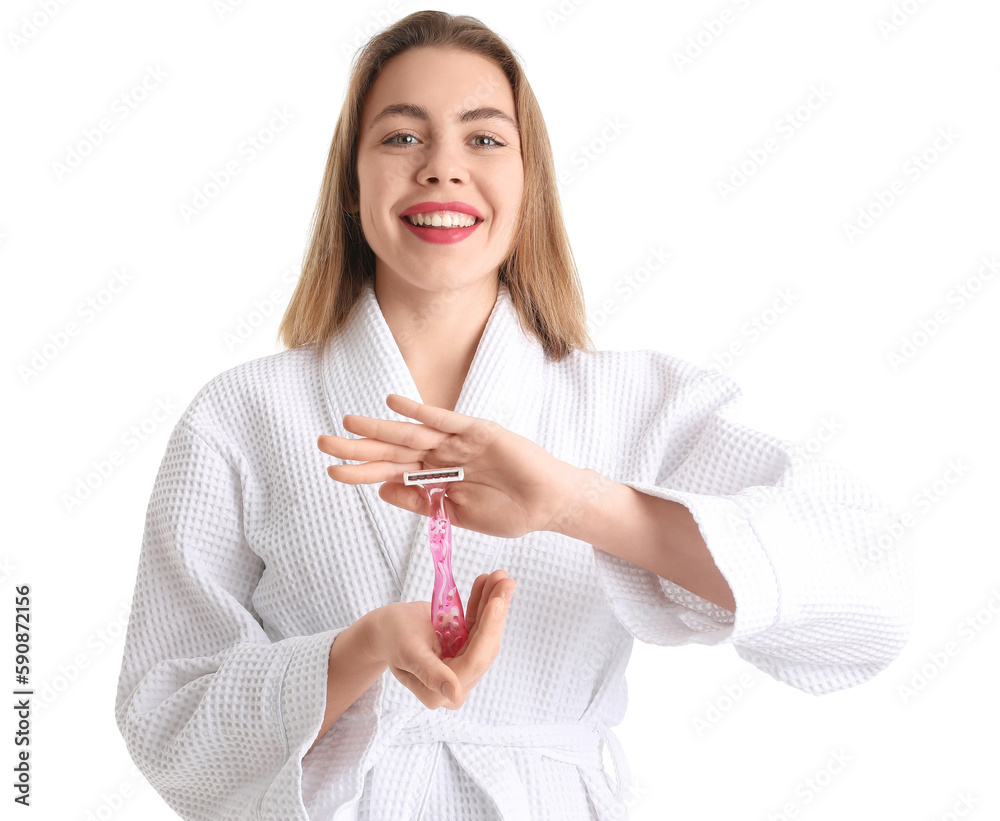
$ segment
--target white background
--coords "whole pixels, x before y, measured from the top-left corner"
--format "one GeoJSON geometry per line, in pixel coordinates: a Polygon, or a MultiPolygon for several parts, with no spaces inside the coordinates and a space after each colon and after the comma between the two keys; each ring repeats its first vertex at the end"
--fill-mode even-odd
{"type": "MultiPolygon", "coordinates": [[[[567,0],[561,4],[439,4],[435,8],[477,15],[518,51],[547,120],[568,225],[599,349],[656,349],[723,370],[743,386],[746,422],[804,445],[826,425],[837,432],[820,451],[854,470],[915,524],[887,549],[916,551],[918,593],[913,638],[891,667],[863,686],[817,698],[777,682],[739,659],[731,646],[666,648],[636,644],[629,672],[631,707],[618,732],[632,765],[631,819],[775,819],[788,803],[803,820],[998,818],[996,668],[1000,585],[995,494],[997,309],[1000,285],[984,260],[998,260],[998,5],[984,0],[944,2],[695,2],[664,4],[567,0]],[[725,197],[717,185],[745,161],[748,177],[725,197]],[[864,210],[874,217],[860,236],[845,230],[864,210]],[[749,158],[770,137],[777,148],[760,164],[749,158]],[[670,256],[654,270],[642,267],[655,247],[670,256]],[[756,317],[767,330],[754,340],[743,328],[756,317]],[[892,203],[878,208],[895,179],[902,187],[892,203]],[[827,766],[836,752],[849,760],[836,774],[827,766]],[[784,291],[790,308],[768,312],[784,291]],[[959,630],[979,612],[976,630],[959,630]]],[[[16,1],[0,13],[3,129],[0,248],[4,293],[4,542],[0,549],[0,600],[10,629],[15,585],[32,585],[34,705],[32,746],[34,818],[168,819],[175,816],[133,768],[114,722],[113,703],[146,506],[169,432],[200,386],[232,365],[277,351],[275,332],[299,269],[332,133],[343,100],[349,58],[364,36],[416,9],[418,4],[293,2],[52,3],[16,1]],[[243,170],[192,220],[180,211],[233,158],[243,170]],[[292,118],[252,159],[239,146],[267,126],[276,109],[292,118]],[[226,344],[257,303],[273,309],[248,339],[226,344]],[[104,117],[113,125],[98,143],[87,135],[104,117]],[[88,155],[62,172],[75,145],[88,155]],[[116,271],[125,273],[126,287],[106,290],[116,271]],[[100,475],[113,450],[123,457],[100,475]],[[123,119],[122,94],[136,105],[123,119]],[[56,343],[71,321],[78,333],[56,343]]],[[[0,750],[6,785],[15,759],[10,709],[0,750]]],[[[14,690],[11,665],[3,662],[2,691],[14,690]]]]}

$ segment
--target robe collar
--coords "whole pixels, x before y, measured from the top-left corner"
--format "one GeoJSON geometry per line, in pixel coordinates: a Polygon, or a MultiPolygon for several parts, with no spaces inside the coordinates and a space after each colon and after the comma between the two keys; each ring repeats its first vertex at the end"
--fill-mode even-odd
{"type": "MultiPolygon", "coordinates": [[[[493,420],[505,428],[536,442],[544,390],[545,351],[538,339],[522,330],[507,287],[500,283],[496,301],[488,319],[454,409],[458,413],[493,420]]],[[[423,401],[378,303],[372,282],[368,282],[341,332],[322,347],[322,367],[325,393],[334,425],[330,433],[350,439],[356,435],[343,429],[343,415],[352,414],[408,422],[385,405],[388,394],[395,393],[423,401]]],[[[394,575],[402,601],[430,600],[433,583],[433,568],[427,542],[428,519],[384,502],[378,495],[379,483],[355,485],[378,534],[379,545],[394,575]]],[[[505,540],[454,527],[453,571],[464,601],[477,574],[491,572],[505,540]]]]}

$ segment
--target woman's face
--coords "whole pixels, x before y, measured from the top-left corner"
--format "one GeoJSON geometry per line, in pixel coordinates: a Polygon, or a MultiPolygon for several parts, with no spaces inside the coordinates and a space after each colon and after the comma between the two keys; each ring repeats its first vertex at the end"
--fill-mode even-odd
{"type": "Polygon", "coordinates": [[[376,257],[376,275],[383,285],[436,292],[461,288],[496,277],[499,266],[511,250],[523,188],[523,169],[512,88],[499,66],[481,55],[454,49],[420,47],[407,50],[387,61],[366,96],[359,132],[357,158],[360,201],[352,204],[359,210],[363,232],[376,257]],[[471,223],[470,213],[477,218],[473,227],[416,227],[403,215],[414,213],[448,212],[451,223],[471,223]]]}

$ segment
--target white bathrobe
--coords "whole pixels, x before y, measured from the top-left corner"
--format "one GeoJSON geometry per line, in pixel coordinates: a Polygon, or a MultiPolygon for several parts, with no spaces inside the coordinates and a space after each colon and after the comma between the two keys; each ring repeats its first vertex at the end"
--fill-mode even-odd
{"type": "Polygon", "coordinates": [[[421,399],[369,285],[343,334],[327,345],[288,350],[238,365],[209,380],[185,410],[170,437],[150,498],[116,704],[117,721],[134,761],[167,802],[187,819],[557,820],[623,819],[629,780],[626,758],[610,728],[622,721],[626,704],[625,672],[634,638],[657,645],[732,644],[740,657],[782,682],[819,695],[869,680],[897,656],[910,633],[913,571],[903,549],[888,550],[860,572],[858,562],[895,518],[853,474],[790,443],[742,426],[729,415],[739,390],[732,380],[656,351],[578,352],[555,364],[521,328],[507,292],[502,286],[454,410],[492,420],[536,442],[558,458],[689,508],[735,597],[736,614],[718,607],[656,575],[580,541],[547,531],[505,540],[454,527],[453,574],[465,602],[477,575],[503,567],[518,583],[498,658],[459,710],[429,710],[387,671],[359,698],[310,752],[325,710],[328,656],[333,638],[365,613],[395,601],[430,600],[434,583],[426,519],[381,501],[377,485],[348,485],[329,479],[325,468],[336,461],[316,448],[319,434],[351,435],[341,425],[345,413],[400,420],[384,403],[389,392],[421,399]],[[614,773],[602,765],[602,743],[614,761],[614,773]]]}

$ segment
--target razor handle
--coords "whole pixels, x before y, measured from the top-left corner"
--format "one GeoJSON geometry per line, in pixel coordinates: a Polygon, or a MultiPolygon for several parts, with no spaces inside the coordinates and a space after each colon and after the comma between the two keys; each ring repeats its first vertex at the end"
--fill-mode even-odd
{"type": "Polygon", "coordinates": [[[444,507],[445,483],[423,485],[430,499],[432,513],[429,528],[430,545],[433,557],[435,576],[431,603],[432,609],[432,623],[441,645],[441,658],[453,658],[461,649],[467,638],[466,624],[461,599],[453,578],[451,563],[452,539],[450,522],[444,507]]]}

